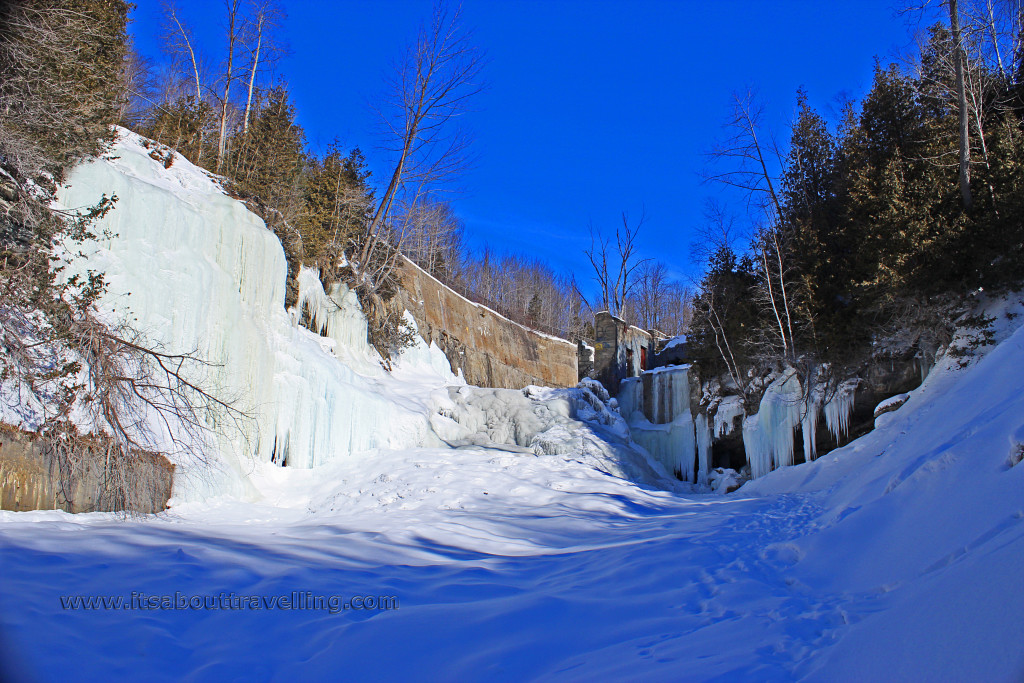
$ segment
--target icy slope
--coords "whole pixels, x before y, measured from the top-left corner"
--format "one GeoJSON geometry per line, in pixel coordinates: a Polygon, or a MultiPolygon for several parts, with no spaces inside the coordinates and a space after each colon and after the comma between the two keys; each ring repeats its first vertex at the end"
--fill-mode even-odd
{"type": "Polygon", "coordinates": [[[147,520],[124,522],[105,514],[0,513],[0,671],[9,678],[166,681],[378,679],[454,680],[1021,681],[1024,677],[1020,627],[1024,617],[1024,465],[1012,465],[1024,446],[1024,331],[1018,330],[972,367],[959,371],[941,368],[875,433],[813,462],[772,472],[728,496],[690,496],[647,490],[569,458],[484,446],[366,453],[307,470],[260,465],[252,477],[269,495],[263,503],[192,503],[147,520]],[[60,595],[130,596],[131,591],[158,594],[275,596],[301,590],[323,595],[394,595],[400,599],[399,610],[331,614],[323,610],[62,610],[60,595]]]}
{"type": "Polygon", "coordinates": [[[89,258],[72,261],[70,272],[89,269],[106,273],[109,289],[101,304],[113,320],[129,319],[154,344],[171,353],[194,353],[212,364],[199,379],[202,384],[255,418],[238,431],[224,418],[206,451],[214,452],[215,474],[179,455],[175,496],[191,498],[222,494],[255,495],[247,476],[253,462],[275,461],[306,468],[370,448],[438,445],[427,418],[435,409],[432,392],[455,380],[434,358],[441,352],[426,350],[419,354],[427,369],[414,389],[384,372],[365,340],[365,326],[352,293],[335,291],[335,303],[328,303],[315,275],[302,280],[304,301],[317,303],[321,315],[331,319],[330,338],[320,337],[294,324],[284,308],[286,262],[280,243],[258,218],[229,196],[204,172],[176,154],[169,168],[149,154],[155,144],[121,128],[116,146],[102,158],[75,168],[60,198],[70,208],[92,205],[104,194],[116,194],[119,200],[100,226],[114,236],[86,246],[89,258]]]}
{"type": "Polygon", "coordinates": [[[828,507],[815,523],[816,532],[800,543],[801,566],[808,588],[839,584],[849,593],[867,595],[868,615],[850,627],[850,633],[822,658],[819,680],[836,680],[834,671],[852,667],[869,679],[929,679],[917,672],[934,670],[934,680],[1019,680],[1024,677],[1024,648],[1019,639],[1024,616],[1024,468],[1017,463],[1024,449],[1024,327],[1019,327],[1022,304],[996,302],[989,307],[1006,339],[969,370],[957,370],[958,361],[947,357],[918,390],[874,432],[806,466],[783,470],[744,487],[743,492],[777,494],[786,491],[822,491],[828,507]],[[865,647],[880,651],[875,659],[863,657],[865,647]]]}

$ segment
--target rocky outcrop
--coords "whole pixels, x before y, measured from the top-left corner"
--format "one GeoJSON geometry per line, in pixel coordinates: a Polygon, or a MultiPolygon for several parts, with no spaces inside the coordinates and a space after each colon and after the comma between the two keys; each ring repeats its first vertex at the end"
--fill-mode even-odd
{"type": "Polygon", "coordinates": [[[0,509],[16,511],[58,509],[69,512],[120,511],[152,513],[164,510],[171,493],[175,466],[157,453],[136,453],[113,464],[100,447],[84,448],[79,453],[74,467],[69,466],[67,459],[61,458],[49,439],[6,425],[0,425],[0,509]]]}
{"type": "Polygon", "coordinates": [[[473,302],[446,286],[409,260],[403,258],[399,266],[400,302],[412,315],[425,341],[436,343],[448,359],[453,372],[461,371],[467,383],[485,387],[519,389],[532,384],[556,387],[572,387],[578,383],[577,346],[571,342],[529,329],[482,305],[473,302]]]}

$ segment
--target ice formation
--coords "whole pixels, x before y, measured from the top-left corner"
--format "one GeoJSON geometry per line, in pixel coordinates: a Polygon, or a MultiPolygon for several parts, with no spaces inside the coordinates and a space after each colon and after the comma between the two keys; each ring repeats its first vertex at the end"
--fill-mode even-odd
{"type": "Polygon", "coordinates": [[[698,484],[705,485],[708,483],[708,475],[711,457],[712,441],[712,437],[711,426],[705,413],[699,412],[695,421],[698,461],[698,484]]]}
{"type": "MultiPolygon", "coordinates": [[[[437,389],[457,380],[449,373],[425,373],[422,387],[411,390],[380,368],[376,353],[366,342],[364,322],[353,294],[339,285],[327,296],[313,270],[299,272],[300,302],[326,338],[298,326],[284,307],[286,264],[280,241],[242,203],[228,197],[207,173],[177,155],[169,169],[149,156],[146,140],[121,128],[111,154],[75,168],[60,196],[62,205],[72,208],[92,205],[104,194],[117,194],[118,202],[99,227],[113,234],[92,244],[88,259],[70,262],[69,272],[91,269],[106,273],[108,288],[100,306],[111,318],[128,320],[153,343],[170,352],[193,352],[211,364],[201,382],[251,416],[238,430],[222,423],[206,448],[213,452],[218,475],[181,455],[174,496],[192,498],[219,494],[256,495],[248,480],[251,458],[308,468],[364,449],[439,445],[428,416],[436,410],[437,389]]],[[[424,350],[421,355],[442,355],[436,348],[424,350]]],[[[440,359],[429,367],[444,369],[440,359]]]]}
{"type": "Polygon", "coordinates": [[[694,481],[695,473],[700,480],[705,480],[707,463],[703,462],[703,469],[695,472],[695,457],[697,453],[698,439],[690,406],[690,396],[689,365],[657,368],[637,378],[626,379],[620,384],[619,401],[620,412],[628,421],[632,439],[643,447],[670,472],[677,472],[686,481],[694,481]]]}
{"type": "Polygon", "coordinates": [[[780,377],[774,380],[765,391],[756,414],[745,418],[743,425],[743,439],[746,456],[751,468],[751,476],[755,478],[765,475],[774,468],[792,465],[794,452],[794,430],[800,425],[804,410],[803,392],[795,371],[789,370],[780,377]]]}
{"type": "Polygon", "coordinates": [[[636,419],[643,417],[642,413],[643,405],[643,387],[641,377],[624,378],[620,384],[617,400],[620,413],[624,419],[631,423],[636,419]]]}
{"type": "Polygon", "coordinates": [[[731,433],[734,427],[736,418],[744,415],[744,406],[742,397],[734,395],[730,395],[722,398],[719,402],[714,418],[714,438],[720,438],[731,433]]]}
{"type": "Polygon", "coordinates": [[[816,440],[817,436],[817,428],[825,393],[825,387],[823,383],[818,383],[811,381],[811,387],[808,389],[801,424],[805,461],[811,461],[817,458],[816,440]]]}
{"type": "MultiPolygon", "coordinates": [[[[726,396],[711,403],[708,413],[702,409],[693,414],[690,407],[689,366],[672,366],[648,371],[640,377],[622,380],[618,397],[620,412],[629,424],[633,439],[667,467],[686,479],[705,485],[711,464],[713,441],[731,433],[738,418],[745,414],[743,398],[735,395],[726,396]]],[[[742,438],[752,477],[757,478],[777,468],[795,464],[795,430],[800,429],[805,460],[812,461],[817,457],[816,444],[818,422],[823,412],[828,428],[837,439],[847,434],[858,380],[843,381],[827,402],[827,384],[820,369],[811,375],[806,391],[796,371],[791,368],[779,375],[772,376],[755,413],[741,420],[742,438]]]]}
{"type": "Polygon", "coordinates": [[[828,428],[837,441],[846,436],[849,429],[849,420],[854,407],[855,394],[859,381],[855,379],[845,381],[840,384],[831,398],[824,406],[826,422],[828,428]]]}
{"type": "Polygon", "coordinates": [[[454,448],[476,446],[493,447],[535,455],[557,455],[581,462],[612,475],[665,488],[672,488],[668,473],[630,442],[630,431],[625,422],[609,405],[612,400],[600,384],[584,380],[576,388],[558,389],[530,386],[520,390],[470,387],[449,387],[449,404],[433,421],[434,431],[454,448]]]}

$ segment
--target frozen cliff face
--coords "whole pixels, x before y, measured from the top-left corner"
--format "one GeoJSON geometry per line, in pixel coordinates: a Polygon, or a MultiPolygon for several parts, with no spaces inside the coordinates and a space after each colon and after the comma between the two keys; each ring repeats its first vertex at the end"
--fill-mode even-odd
{"type": "Polygon", "coordinates": [[[709,449],[705,440],[706,420],[699,425],[702,432],[698,435],[690,406],[690,392],[689,365],[657,368],[644,374],[639,378],[624,380],[620,388],[619,402],[621,414],[628,419],[631,438],[645,449],[670,472],[676,473],[685,481],[706,481],[709,449]],[[699,447],[703,455],[698,466],[695,460],[699,447]]]}
{"type": "MultiPolygon", "coordinates": [[[[737,419],[745,415],[742,397],[729,396],[713,400],[707,413],[703,407],[694,415],[690,405],[691,388],[688,365],[656,369],[621,382],[618,402],[621,414],[630,427],[631,437],[669,470],[677,473],[682,479],[702,485],[707,485],[714,439],[720,439],[731,432],[737,419]]],[[[795,464],[796,429],[801,429],[805,459],[809,461],[816,458],[815,443],[818,423],[823,414],[828,428],[837,439],[847,434],[857,381],[846,381],[829,393],[825,380],[816,371],[808,382],[810,389],[805,390],[795,370],[791,369],[771,378],[755,413],[742,420],[742,439],[752,478],[760,477],[777,468],[795,464]]]]}
{"type": "Polygon", "coordinates": [[[241,203],[228,197],[208,174],[176,154],[170,168],[151,158],[144,139],[122,128],[111,152],[74,170],[59,199],[68,208],[92,205],[104,194],[116,194],[119,202],[98,227],[113,234],[85,246],[87,259],[71,260],[69,272],[104,271],[109,287],[99,306],[112,321],[127,320],[154,345],[169,353],[193,353],[210,363],[196,380],[252,417],[236,427],[222,417],[212,416],[209,443],[198,445],[213,463],[212,470],[178,452],[175,496],[192,498],[218,494],[255,495],[248,478],[251,459],[308,468],[364,449],[437,445],[427,416],[436,411],[436,389],[457,380],[429,359],[436,349],[421,349],[431,371],[419,374],[419,384],[411,388],[383,370],[375,351],[365,342],[365,324],[353,294],[336,287],[329,298],[313,272],[304,272],[300,280],[302,301],[329,336],[323,337],[300,327],[284,308],[286,262],[279,240],[241,203]]]}

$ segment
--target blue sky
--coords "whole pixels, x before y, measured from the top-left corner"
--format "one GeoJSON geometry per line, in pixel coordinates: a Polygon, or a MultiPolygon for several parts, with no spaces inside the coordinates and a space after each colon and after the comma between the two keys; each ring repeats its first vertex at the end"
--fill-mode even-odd
{"type": "MultiPolygon", "coordinates": [[[[784,141],[794,113],[797,88],[806,88],[812,106],[830,117],[840,93],[859,98],[870,85],[875,56],[887,63],[912,46],[912,26],[896,14],[894,0],[821,1],[697,1],[464,0],[464,22],[475,30],[476,43],[487,53],[487,90],[478,96],[464,122],[474,131],[477,164],[459,183],[462,192],[452,200],[473,244],[534,254],[561,271],[575,271],[581,282],[590,276],[583,250],[589,244],[588,225],[613,231],[624,210],[635,218],[646,208],[647,221],[640,241],[642,256],[663,260],[680,278],[696,273],[689,250],[707,197],[722,196],[720,190],[701,181],[706,152],[721,135],[732,92],[754,89],[766,104],[769,127],[784,141]]],[[[283,2],[288,15],[282,34],[291,52],[276,68],[287,80],[311,146],[320,149],[335,138],[364,150],[378,181],[388,175],[368,104],[382,91],[384,74],[430,13],[430,0],[322,1],[283,2]]],[[[213,0],[178,0],[184,16],[196,27],[203,50],[214,61],[221,55],[222,4],[213,0]]],[[[159,2],[139,0],[131,30],[141,53],[159,61],[159,2]]]]}

